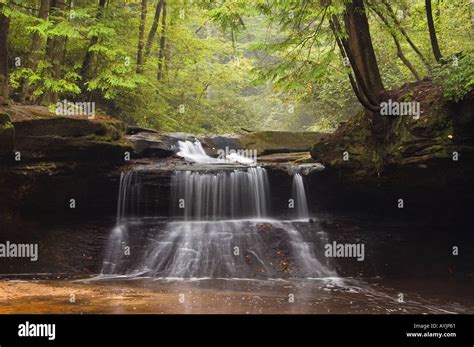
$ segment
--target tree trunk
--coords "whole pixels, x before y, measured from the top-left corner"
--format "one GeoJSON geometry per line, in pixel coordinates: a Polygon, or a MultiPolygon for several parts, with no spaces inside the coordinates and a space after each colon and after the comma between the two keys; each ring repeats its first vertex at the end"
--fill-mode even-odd
{"type": "MultiPolygon", "coordinates": [[[[40,34],[36,32],[33,33],[29,59],[27,60],[26,67],[32,70],[36,69],[38,62],[41,56],[42,38],[40,34]]],[[[47,20],[50,8],[50,0],[41,0],[38,18],[42,20],[47,20]]],[[[24,81],[21,91],[20,97],[20,101],[24,104],[26,98],[30,91],[30,86],[28,82],[24,81]]]]}
{"type": "Polygon", "coordinates": [[[3,3],[0,7],[0,84],[1,88],[0,93],[0,103],[6,103],[9,98],[8,77],[8,34],[9,30],[10,18],[4,15],[2,11],[4,6],[3,3]]]}
{"type": "Polygon", "coordinates": [[[137,51],[137,63],[136,72],[138,73],[142,73],[143,71],[143,63],[144,65],[143,56],[143,50],[145,42],[144,43],[145,35],[145,29],[147,10],[147,0],[142,0],[141,3],[141,15],[139,29],[139,35],[137,51]]]}
{"type": "MultiPolygon", "coordinates": [[[[347,73],[352,88],[358,100],[366,110],[373,112],[377,112],[380,108],[376,105],[371,103],[367,98],[366,94],[362,91],[361,91],[357,85],[357,83],[351,73],[349,69],[347,73]]],[[[336,42],[341,54],[343,60],[350,59],[347,55],[346,50],[343,45],[342,40],[339,36],[340,26],[335,15],[330,20],[330,26],[332,30],[335,37],[336,42]]]]}
{"type": "Polygon", "coordinates": [[[160,0],[156,8],[154,20],[149,32],[145,49],[145,53],[144,57],[145,61],[146,59],[150,54],[154,39],[155,36],[158,28],[160,15],[164,4],[164,0],[160,0]]]}
{"type": "Polygon", "coordinates": [[[425,0],[425,4],[427,20],[428,24],[429,31],[431,44],[433,52],[435,58],[438,63],[441,61],[442,57],[437,38],[433,19],[431,3],[431,0],[425,0]]]}
{"type": "Polygon", "coordinates": [[[421,80],[421,77],[417,71],[408,59],[404,54],[400,44],[398,40],[394,34],[392,34],[392,37],[396,46],[397,50],[397,55],[400,59],[410,71],[413,75],[417,81],[421,80]]]}
{"type": "Polygon", "coordinates": [[[377,101],[379,93],[384,89],[371,39],[368,22],[365,11],[363,0],[353,0],[352,3],[347,3],[344,17],[345,27],[347,35],[347,40],[346,52],[353,65],[356,80],[360,87],[365,92],[368,99],[377,101]]]}
{"type": "Polygon", "coordinates": [[[163,2],[163,7],[162,12],[163,10],[162,19],[162,26],[160,42],[160,47],[158,61],[158,74],[157,76],[158,80],[162,80],[163,76],[163,67],[165,63],[165,59],[166,37],[166,1],[163,2]]]}
{"type": "MultiPolygon", "coordinates": [[[[98,43],[98,37],[94,35],[91,39],[81,68],[81,72],[80,73],[83,78],[83,80],[87,80],[86,79],[89,74],[93,57],[93,52],[89,49],[93,46],[98,43]]],[[[102,12],[105,7],[106,3],[106,0],[99,0],[98,11],[96,17],[98,19],[100,19],[102,12]]]]}

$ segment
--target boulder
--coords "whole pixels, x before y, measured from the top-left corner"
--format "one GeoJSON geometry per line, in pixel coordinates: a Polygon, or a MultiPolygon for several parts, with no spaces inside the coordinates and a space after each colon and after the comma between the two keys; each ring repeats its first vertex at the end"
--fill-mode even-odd
{"type": "Polygon", "coordinates": [[[49,111],[46,107],[38,106],[23,106],[13,105],[6,111],[10,114],[16,129],[16,134],[18,137],[39,136],[45,136],[52,135],[62,137],[74,137],[74,138],[86,136],[95,138],[93,140],[111,141],[118,140],[125,134],[126,128],[122,121],[106,116],[97,115],[92,119],[80,116],[59,116],[49,111]]]}
{"type": "Polygon", "coordinates": [[[419,118],[411,116],[388,116],[376,115],[376,117],[387,117],[376,123],[384,125],[376,128],[372,118],[364,112],[356,114],[343,124],[332,134],[326,136],[312,146],[311,153],[314,160],[323,164],[327,169],[312,177],[320,190],[316,194],[334,198],[334,206],[374,206],[398,216],[401,211],[418,213],[418,209],[424,209],[432,215],[440,211],[453,213],[464,210],[464,206],[474,198],[474,191],[466,188],[473,185],[474,169],[474,115],[472,111],[474,104],[474,92],[466,95],[464,99],[455,104],[443,99],[441,88],[428,80],[422,80],[385,93],[384,99],[398,101],[415,101],[420,103],[421,114],[419,118]],[[409,203],[410,209],[398,209],[396,203],[400,198],[409,203]]]}
{"type": "Polygon", "coordinates": [[[9,114],[15,129],[15,150],[20,151],[22,162],[37,161],[98,160],[103,161],[120,162],[124,160],[124,152],[133,152],[131,145],[123,138],[126,128],[122,121],[106,116],[95,116],[92,120],[86,117],[60,116],[50,112],[46,107],[38,106],[25,106],[13,105],[2,110],[9,114]]]}
{"type": "Polygon", "coordinates": [[[140,157],[168,157],[174,155],[178,151],[177,138],[167,135],[149,132],[140,132],[135,134],[127,136],[127,138],[133,145],[135,154],[140,157]]]}
{"type": "MultiPolygon", "coordinates": [[[[474,138],[472,134],[474,127],[474,115],[470,111],[474,105],[474,92],[467,96],[464,100],[457,104],[449,103],[443,100],[440,88],[427,80],[409,84],[398,90],[387,93],[386,98],[390,98],[396,101],[402,101],[408,98],[412,101],[419,102],[422,112],[418,120],[412,116],[400,116],[388,119],[387,125],[382,133],[374,134],[374,127],[365,112],[358,113],[347,122],[338,128],[336,132],[324,138],[312,146],[311,155],[317,161],[323,163],[326,167],[336,169],[347,177],[356,180],[365,179],[369,176],[382,176],[398,169],[437,167],[441,165],[453,166],[453,153],[457,152],[466,159],[471,158],[474,153],[474,138]]],[[[378,115],[376,117],[390,117],[378,115]]]]}

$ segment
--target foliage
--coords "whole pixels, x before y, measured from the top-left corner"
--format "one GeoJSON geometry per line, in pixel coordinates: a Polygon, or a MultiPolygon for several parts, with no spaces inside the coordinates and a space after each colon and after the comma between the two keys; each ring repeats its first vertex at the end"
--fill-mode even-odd
{"type": "MultiPolygon", "coordinates": [[[[52,12],[47,20],[38,19],[39,0],[7,1],[2,11],[10,17],[9,50],[10,82],[14,97],[19,101],[27,86],[28,102],[49,104],[51,95],[76,101],[95,101],[102,110],[121,117],[129,123],[152,127],[165,131],[182,131],[198,133],[232,132],[244,128],[258,130],[307,130],[330,131],[361,108],[348,82],[347,73],[328,21],[334,16],[342,20],[346,0],[323,1],[319,0],[194,0],[167,1],[166,41],[164,52],[164,77],[157,80],[162,25],[160,21],[150,56],[146,60],[142,74],[135,71],[141,6],[141,0],[108,0],[105,9],[100,9],[98,0],[64,1],[66,8],[52,12]],[[53,63],[45,49],[52,40],[64,43],[59,73],[53,73],[53,63]],[[39,52],[31,52],[33,35],[40,38],[41,43],[39,52]],[[88,51],[91,58],[90,69],[85,73],[82,68],[88,51]],[[37,64],[28,63],[37,56],[37,64]]],[[[461,55],[457,68],[449,62],[437,67],[431,53],[423,0],[394,0],[389,2],[397,15],[402,13],[398,20],[409,36],[434,68],[434,78],[443,85],[446,98],[459,101],[472,87],[472,51],[461,55]]],[[[385,88],[394,88],[412,80],[413,76],[399,58],[391,34],[395,34],[406,57],[423,77],[431,74],[398,30],[387,27],[369,7],[373,4],[389,18],[389,14],[380,1],[365,0],[371,35],[385,88]]],[[[472,40],[469,2],[460,0],[441,0],[433,3],[433,12],[441,49],[446,58],[468,48],[472,40]]],[[[145,34],[150,30],[158,1],[148,1],[145,34]]]]}
{"type": "Polygon", "coordinates": [[[435,68],[434,75],[435,79],[440,82],[443,88],[443,95],[448,100],[456,102],[462,99],[469,92],[474,89],[474,55],[472,51],[457,57],[460,55],[454,55],[445,63],[435,68]]]}

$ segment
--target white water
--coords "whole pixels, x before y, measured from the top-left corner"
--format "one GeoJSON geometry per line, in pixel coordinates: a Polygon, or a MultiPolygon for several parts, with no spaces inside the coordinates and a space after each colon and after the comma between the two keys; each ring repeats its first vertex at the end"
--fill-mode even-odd
{"type": "Polygon", "coordinates": [[[280,268],[278,262],[290,258],[294,269],[292,273],[293,277],[308,278],[316,278],[336,275],[318,260],[313,249],[314,244],[306,242],[291,222],[281,222],[274,220],[227,220],[211,222],[204,221],[194,222],[169,222],[164,226],[164,230],[147,235],[147,242],[140,256],[127,268],[121,267],[116,271],[110,272],[131,277],[141,276],[163,278],[280,278],[285,275],[280,268]],[[276,250],[266,244],[267,238],[280,240],[285,243],[291,253],[284,257],[278,257],[276,250]],[[273,233],[277,236],[262,235],[263,232],[273,233]],[[261,231],[266,227],[271,228],[267,231],[261,231]]]}
{"type": "Polygon", "coordinates": [[[141,186],[138,180],[138,175],[136,171],[132,170],[130,171],[121,173],[117,206],[117,211],[116,224],[110,235],[106,250],[106,254],[102,270],[102,273],[114,273],[116,265],[120,263],[122,258],[122,251],[128,243],[128,234],[125,223],[126,219],[125,217],[138,213],[139,209],[140,193],[141,186]]]}
{"type": "Polygon", "coordinates": [[[220,164],[233,163],[247,165],[255,165],[255,159],[244,156],[236,152],[234,152],[227,154],[222,158],[214,158],[208,155],[207,154],[202,146],[201,142],[198,139],[193,142],[188,140],[184,141],[178,141],[179,151],[176,155],[180,156],[189,161],[200,164],[220,164]]]}
{"type": "Polygon", "coordinates": [[[293,176],[293,180],[292,195],[295,203],[295,207],[296,217],[298,219],[305,220],[303,219],[309,220],[309,214],[306,194],[303,177],[300,173],[295,173],[293,176]]]}
{"type": "Polygon", "coordinates": [[[180,151],[176,154],[182,157],[189,161],[197,163],[206,164],[221,163],[221,160],[208,156],[202,146],[201,142],[197,140],[193,142],[187,140],[185,141],[178,141],[180,151]]]}
{"type": "Polygon", "coordinates": [[[228,155],[226,155],[226,160],[229,162],[233,163],[237,163],[247,165],[254,165],[256,164],[256,160],[254,158],[250,158],[239,154],[237,153],[232,153],[228,155]]]}
{"type": "Polygon", "coordinates": [[[215,173],[209,173],[186,171],[176,171],[172,178],[172,202],[177,208],[175,212],[177,216],[183,216],[185,220],[213,220],[231,218],[260,218],[268,216],[269,200],[269,184],[266,170],[259,167],[252,167],[245,170],[222,171],[215,173]]]}
{"type": "MultiPolygon", "coordinates": [[[[121,175],[117,212],[117,223],[110,236],[102,271],[102,275],[111,275],[131,277],[188,278],[280,278],[287,277],[310,278],[336,276],[328,267],[323,253],[325,234],[321,231],[316,233],[305,223],[270,219],[270,188],[266,170],[257,166],[236,170],[222,170],[215,173],[195,171],[176,171],[172,177],[171,203],[175,208],[175,221],[164,222],[150,218],[137,218],[141,196],[140,172],[130,171],[121,175]],[[126,254],[127,247],[131,255],[126,254]]],[[[293,186],[299,218],[308,217],[303,178],[295,175],[293,186]]]]}

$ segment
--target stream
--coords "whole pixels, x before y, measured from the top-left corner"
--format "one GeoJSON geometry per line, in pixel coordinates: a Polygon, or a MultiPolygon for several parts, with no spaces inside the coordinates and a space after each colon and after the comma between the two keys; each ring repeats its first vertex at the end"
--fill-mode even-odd
{"type": "Polygon", "coordinates": [[[465,245],[472,242],[467,232],[451,233],[449,225],[431,225],[426,221],[414,221],[409,224],[394,220],[375,219],[368,215],[350,215],[315,212],[308,202],[307,183],[303,174],[293,171],[287,213],[275,212],[272,185],[266,169],[234,154],[229,160],[208,157],[198,142],[187,141],[180,144],[180,155],[188,161],[188,165],[177,169],[171,174],[169,196],[161,196],[161,191],[152,193],[143,180],[153,180],[153,169],[137,167],[121,172],[116,216],[65,222],[42,221],[8,228],[1,232],[8,235],[14,231],[38,242],[42,255],[38,261],[30,264],[17,260],[5,267],[0,282],[0,313],[385,313],[474,313],[474,278],[469,276],[472,264],[472,254],[453,259],[449,251],[450,245],[465,245]],[[153,207],[156,200],[168,199],[170,209],[166,213],[153,207]],[[328,256],[327,249],[342,244],[341,253],[334,252],[328,256]],[[468,274],[460,280],[454,272],[468,274]]]}

